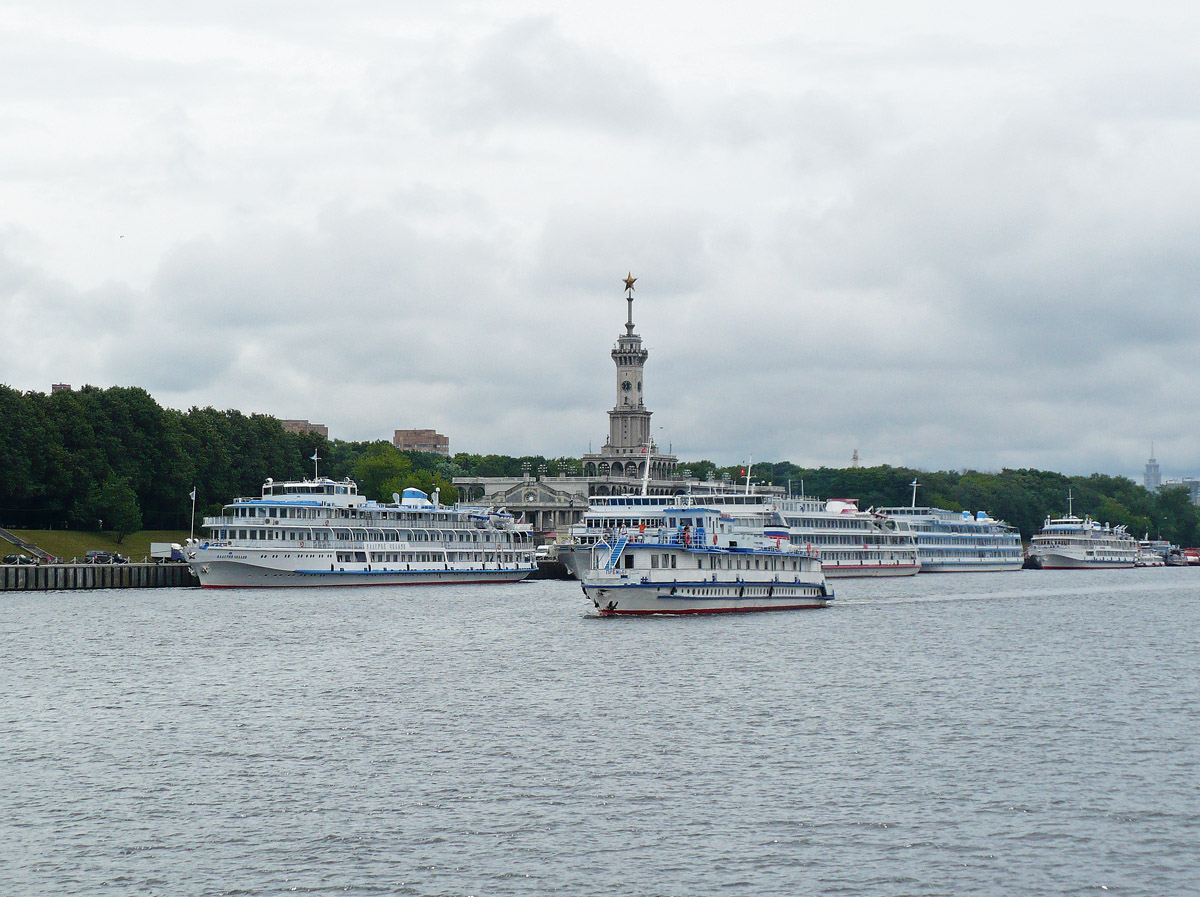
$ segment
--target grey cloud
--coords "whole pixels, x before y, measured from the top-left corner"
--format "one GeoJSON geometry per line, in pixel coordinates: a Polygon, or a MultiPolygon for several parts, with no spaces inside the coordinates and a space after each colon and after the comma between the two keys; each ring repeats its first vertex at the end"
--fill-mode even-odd
{"type": "Polygon", "coordinates": [[[645,390],[661,436],[686,457],[786,457],[808,463],[846,463],[855,446],[869,462],[1129,470],[1155,438],[1162,460],[1200,455],[1192,429],[1199,344],[1192,328],[1199,204],[1193,101],[1174,86],[1192,81],[1188,21],[1146,10],[1126,30],[1094,14],[1020,6],[1002,16],[949,7],[938,15],[881,7],[861,22],[849,10],[758,9],[733,21],[724,9],[697,10],[685,45],[666,6],[639,13],[636,49],[575,8],[527,4],[530,14],[461,5],[419,8],[369,2],[334,14],[314,3],[169,8],[126,0],[101,8],[53,1],[25,8],[29,21],[92,26],[104,41],[29,34],[29,73],[14,72],[0,92],[8,231],[0,240],[0,304],[7,327],[0,339],[0,379],[43,390],[51,382],[138,382],[169,405],[210,404],[322,420],[341,438],[383,437],[393,426],[439,426],[460,450],[577,453],[603,440],[614,388],[609,350],[625,318],[620,276],[639,276],[634,318],[650,350],[645,390]],[[146,61],[110,39],[118,25],[121,39],[194,36],[207,48],[202,62],[146,61]],[[45,45],[50,87],[34,85],[45,45]]]}
{"type": "Polygon", "coordinates": [[[581,45],[564,36],[549,17],[536,17],[505,24],[475,46],[457,46],[454,53],[437,54],[430,62],[406,74],[404,86],[397,82],[392,89],[415,98],[436,126],[479,133],[500,126],[511,128],[526,124],[557,129],[598,128],[615,135],[630,134],[663,127],[670,113],[663,91],[644,68],[619,55],[581,45]]]}

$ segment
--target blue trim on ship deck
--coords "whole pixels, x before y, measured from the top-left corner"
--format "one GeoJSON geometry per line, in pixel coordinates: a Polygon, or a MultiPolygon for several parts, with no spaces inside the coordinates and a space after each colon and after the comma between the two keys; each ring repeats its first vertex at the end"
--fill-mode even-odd
{"type": "MultiPolygon", "coordinates": [[[[805,558],[817,560],[815,556],[805,552],[789,551],[780,551],[764,548],[740,547],[726,547],[707,545],[686,545],[681,542],[671,542],[667,543],[643,541],[639,542],[631,541],[624,547],[626,552],[632,549],[651,548],[679,549],[696,554],[749,554],[763,556],[775,556],[793,558],[805,558]]],[[[595,546],[583,546],[589,548],[595,546]]]]}
{"type": "MultiPolygon", "coordinates": [[[[794,582],[716,582],[709,581],[688,581],[678,582],[674,581],[650,582],[622,582],[611,584],[594,582],[582,584],[589,588],[610,590],[621,589],[702,588],[763,588],[767,587],[800,588],[826,588],[830,598],[833,594],[826,584],[806,581],[794,582]]],[[[699,596],[684,596],[688,597],[701,597],[699,596]]]]}

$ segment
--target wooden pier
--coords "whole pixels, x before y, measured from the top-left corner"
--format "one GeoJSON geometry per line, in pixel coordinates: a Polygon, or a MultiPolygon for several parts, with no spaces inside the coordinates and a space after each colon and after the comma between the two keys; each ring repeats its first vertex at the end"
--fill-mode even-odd
{"type": "Polygon", "coordinates": [[[128,563],[124,564],[66,564],[0,565],[0,591],[28,591],[184,587],[199,586],[198,582],[187,565],[180,563],[128,563]]]}

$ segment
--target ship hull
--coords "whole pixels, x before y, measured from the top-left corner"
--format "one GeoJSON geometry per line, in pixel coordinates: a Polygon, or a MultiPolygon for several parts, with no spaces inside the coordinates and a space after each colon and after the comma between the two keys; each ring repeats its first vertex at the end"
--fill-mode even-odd
{"type": "Polygon", "coordinates": [[[1017,560],[983,561],[970,562],[966,561],[939,563],[922,562],[921,573],[954,573],[977,572],[1004,572],[1021,570],[1024,565],[1024,558],[1018,558],[1017,560]]]}
{"type": "Polygon", "coordinates": [[[787,610],[814,609],[826,606],[833,600],[833,593],[820,583],[717,583],[710,581],[675,583],[629,583],[595,584],[586,578],[582,589],[602,616],[645,615],[685,615],[787,610]]]}
{"type": "Polygon", "coordinates": [[[1069,569],[1119,569],[1132,568],[1136,565],[1133,559],[1109,559],[1079,558],[1067,554],[1047,552],[1036,554],[1042,570],[1069,569]]]}
{"type": "Polygon", "coordinates": [[[366,565],[345,565],[339,569],[289,568],[281,565],[273,566],[235,558],[198,557],[188,562],[203,588],[227,588],[383,586],[520,582],[531,574],[533,567],[512,567],[497,569],[386,569],[370,568],[366,565]]]}
{"type": "Polygon", "coordinates": [[[831,565],[823,562],[822,567],[826,579],[843,578],[890,577],[911,576],[921,572],[922,567],[918,564],[889,564],[873,565],[865,564],[831,565]]]}

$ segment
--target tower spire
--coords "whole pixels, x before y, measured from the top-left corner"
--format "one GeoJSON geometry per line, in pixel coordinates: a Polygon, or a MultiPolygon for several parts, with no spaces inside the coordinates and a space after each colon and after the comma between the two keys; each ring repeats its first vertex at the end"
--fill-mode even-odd
{"type": "Polygon", "coordinates": [[[629,272],[624,280],[627,292],[628,312],[628,316],[626,326],[627,334],[632,336],[634,327],[632,316],[632,308],[634,285],[637,279],[629,272]]]}

